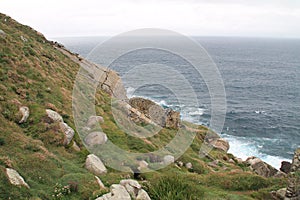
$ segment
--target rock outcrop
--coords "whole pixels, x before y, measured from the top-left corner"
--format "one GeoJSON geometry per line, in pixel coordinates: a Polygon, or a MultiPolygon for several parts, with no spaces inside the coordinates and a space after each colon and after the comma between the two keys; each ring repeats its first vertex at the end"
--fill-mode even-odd
{"type": "Polygon", "coordinates": [[[295,152],[292,163],[291,170],[288,176],[288,186],[286,190],[285,199],[288,200],[299,200],[300,198],[300,148],[298,148],[295,152]]]}
{"type": "Polygon", "coordinates": [[[223,138],[214,138],[209,140],[209,144],[213,146],[216,149],[218,149],[225,152],[229,152],[228,151],[230,147],[229,142],[223,138]]]}
{"type": "Polygon", "coordinates": [[[71,141],[73,138],[75,134],[75,132],[68,124],[64,122],[62,116],[58,113],[57,112],[50,109],[46,109],[47,116],[52,120],[55,122],[58,122],[61,129],[65,135],[65,138],[63,143],[64,145],[68,145],[71,141]]]}
{"type": "Polygon", "coordinates": [[[21,123],[25,123],[27,120],[29,116],[30,112],[29,113],[29,108],[25,106],[23,106],[19,108],[19,112],[21,113],[22,117],[20,121],[19,120],[20,125],[21,123]]]}
{"type": "Polygon", "coordinates": [[[6,168],[6,173],[9,180],[12,185],[20,186],[24,186],[28,188],[30,188],[28,184],[25,181],[21,175],[15,170],[10,168],[6,168]]]}
{"type": "MultiPolygon", "coordinates": [[[[129,102],[130,106],[131,106],[139,111],[152,121],[158,125],[162,127],[178,129],[180,125],[180,113],[172,110],[173,109],[165,109],[160,106],[152,101],[150,100],[138,97],[134,97],[129,100],[129,102]]],[[[139,116],[134,113],[131,116],[132,120],[136,122],[140,122],[140,116],[139,116]]]]}
{"type": "Polygon", "coordinates": [[[135,180],[129,179],[124,179],[126,180],[121,180],[119,184],[113,184],[110,188],[110,193],[108,193],[96,199],[97,200],[129,200],[133,199],[140,200],[151,200],[151,199],[146,191],[142,189],[141,185],[135,180]]]}
{"type": "Polygon", "coordinates": [[[100,175],[106,173],[107,171],[106,167],[105,166],[99,157],[93,154],[89,154],[86,159],[85,164],[85,168],[91,172],[96,175],[100,175]]]}
{"type": "Polygon", "coordinates": [[[266,163],[259,158],[253,156],[246,159],[246,163],[250,165],[250,169],[253,171],[257,174],[264,177],[271,177],[277,175],[279,171],[270,165],[266,163]]]}
{"type": "Polygon", "coordinates": [[[280,170],[285,173],[287,174],[290,173],[292,165],[291,163],[286,161],[282,161],[280,170]]]}

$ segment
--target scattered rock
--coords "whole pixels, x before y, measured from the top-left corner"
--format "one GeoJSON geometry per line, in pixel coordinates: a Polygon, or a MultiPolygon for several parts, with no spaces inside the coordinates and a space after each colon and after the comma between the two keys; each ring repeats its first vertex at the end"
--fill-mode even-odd
{"type": "Polygon", "coordinates": [[[139,189],[138,196],[137,194],[136,200],[151,200],[151,199],[148,194],[145,190],[141,189],[140,191],[139,189]]]}
{"type": "Polygon", "coordinates": [[[280,170],[285,173],[287,174],[290,173],[292,164],[290,162],[286,161],[282,161],[280,170]]]}
{"type": "Polygon", "coordinates": [[[181,167],[185,164],[181,161],[178,161],[177,164],[180,168],[181,167]]]}
{"type": "Polygon", "coordinates": [[[221,150],[225,152],[227,152],[229,150],[230,146],[228,141],[222,138],[215,138],[210,141],[208,142],[215,148],[221,150]]]}
{"type": "Polygon", "coordinates": [[[228,163],[235,164],[235,161],[233,159],[229,159],[228,163]]]}
{"type": "Polygon", "coordinates": [[[255,157],[249,157],[248,159],[247,157],[246,163],[250,165],[250,169],[256,173],[257,174],[264,177],[271,177],[277,174],[278,170],[273,167],[270,165],[264,162],[260,159],[255,157]]]}
{"type": "Polygon", "coordinates": [[[26,122],[28,118],[30,113],[29,112],[29,108],[25,106],[23,106],[19,108],[19,112],[22,114],[22,118],[19,122],[21,125],[21,123],[25,123],[26,122]]]}
{"type": "Polygon", "coordinates": [[[188,162],[190,163],[186,163],[185,166],[187,169],[192,169],[193,167],[192,163],[188,162]]]}
{"type": "Polygon", "coordinates": [[[68,145],[71,141],[72,140],[75,133],[75,131],[67,124],[63,122],[60,123],[60,128],[61,128],[65,135],[64,145],[68,145]]]}
{"type": "Polygon", "coordinates": [[[286,192],[286,188],[283,188],[278,190],[270,193],[272,194],[272,195],[274,199],[279,200],[284,200],[286,192]]]}
{"type": "Polygon", "coordinates": [[[163,160],[164,164],[168,165],[175,162],[175,160],[174,156],[170,155],[165,155],[167,156],[164,156],[163,160]]]}
{"type": "Polygon", "coordinates": [[[95,176],[95,178],[100,188],[101,189],[105,189],[106,188],[102,181],[101,180],[98,176],[95,176]]]}
{"type": "Polygon", "coordinates": [[[85,168],[91,172],[96,175],[100,175],[106,173],[107,171],[107,170],[103,163],[100,159],[100,158],[93,154],[89,154],[87,157],[85,164],[85,168]]]}
{"type": "Polygon", "coordinates": [[[93,116],[89,117],[89,118],[87,122],[87,127],[91,128],[95,126],[96,124],[100,122],[101,123],[105,122],[104,121],[103,117],[99,116],[93,116]]]}
{"type": "Polygon", "coordinates": [[[24,181],[23,177],[15,170],[10,168],[6,168],[6,173],[11,184],[18,186],[24,186],[28,188],[30,188],[28,184],[24,181]]]}
{"type": "Polygon", "coordinates": [[[100,132],[94,132],[90,133],[86,136],[84,140],[86,145],[89,146],[100,145],[106,143],[106,142],[108,139],[105,133],[98,131],[100,132]]]}
{"type": "Polygon", "coordinates": [[[215,160],[213,161],[208,163],[208,166],[215,168],[216,168],[220,167],[218,166],[219,162],[219,160],[215,160]]]}
{"type": "Polygon", "coordinates": [[[63,119],[61,115],[54,111],[50,109],[46,109],[46,112],[49,118],[53,120],[55,122],[63,122],[63,119]]]}
{"type": "Polygon", "coordinates": [[[20,37],[23,42],[27,42],[28,41],[25,37],[21,35],[20,37]]]}

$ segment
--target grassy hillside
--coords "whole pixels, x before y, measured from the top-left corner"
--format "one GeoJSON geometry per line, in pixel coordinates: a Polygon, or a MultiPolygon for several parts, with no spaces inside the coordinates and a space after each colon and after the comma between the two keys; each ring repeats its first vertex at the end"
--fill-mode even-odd
{"type": "MultiPolygon", "coordinates": [[[[94,199],[98,196],[107,192],[107,190],[100,190],[93,175],[84,168],[85,159],[89,152],[83,147],[77,132],[71,143],[67,146],[62,145],[64,135],[60,130],[57,123],[51,123],[47,121],[45,109],[50,108],[60,113],[67,124],[75,129],[72,114],[72,95],[73,85],[79,65],[58,50],[39,33],[27,26],[21,25],[6,15],[0,14],[0,28],[5,34],[0,34],[0,165],[0,199],[94,199]],[[30,189],[23,187],[17,187],[10,184],[4,172],[7,167],[15,169],[21,174],[29,185],[30,189]],[[19,124],[20,117],[19,106],[27,106],[30,110],[30,115],[26,123],[19,124]],[[66,185],[75,185],[79,187],[69,193],[65,193],[60,197],[53,196],[66,185]],[[76,151],[72,146],[75,141],[82,150],[76,151]]],[[[155,172],[142,174],[145,180],[142,184],[153,200],[212,199],[271,199],[269,192],[286,186],[285,180],[276,178],[263,178],[249,171],[245,165],[227,162],[233,156],[218,150],[213,150],[209,157],[202,159],[198,158],[198,152],[206,132],[208,128],[197,126],[198,132],[193,144],[179,160],[184,163],[191,162],[194,168],[190,171],[184,167],[178,167],[173,164],[164,169],[155,172]],[[221,160],[216,167],[212,167],[207,164],[215,159],[221,160]]],[[[120,147],[127,150],[149,152],[161,147],[174,137],[176,131],[169,129],[164,129],[157,135],[145,141],[128,135],[118,128],[112,116],[110,105],[110,96],[104,92],[99,90],[96,96],[96,112],[104,118],[103,130],[111,141],[120,147]]],[[[108,173],[99,177],[107,187],[125,178],[133,175],[108,168],[108,173]]]]}

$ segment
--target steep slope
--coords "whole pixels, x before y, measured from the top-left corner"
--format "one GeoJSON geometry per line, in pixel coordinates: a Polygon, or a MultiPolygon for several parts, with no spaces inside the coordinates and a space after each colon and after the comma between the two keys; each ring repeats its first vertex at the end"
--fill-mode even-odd
{"type": "MultiPolygon", "coordinates": [[[[83,145],[74,126],[72,111],[72,91],[77,72],[81,65],[93,65],[64,49],[60,45],[47,41],[44,36],[27,26],[21,25],[6,15],[0,14],[0,86],[0,199],[94,199],[108,192],[108,189],[100,189],[93,174],[84,168],[85,159],[89,153],[83,145]],[[65,123],[75,130],[75,136],[68,145],[64,144],[65,136],[58,122],[52,121],[47,116],[46,109],[54,110],[62,116],[65,123]],[[10,184],[7,174],[7,168],[14,169],[23,177],[29,187],[17,186],[10,184]],[[24,106],[29,108],[29,115],[25,122],[20,123],[22,116],[19,109],[24,106]],[[66,191],[64,186],[71,189],[66,191]]],[[[193,143],[183,156],[177,160],[177,164],[171,164],[167,168],[154,172],[142,174],[141,177],[147,181],[142,184],[152,199],[270,199],[270,191],[279,189],[286,186],[286,180],[282,178],[265,178],[257,175],[248,168],[245,163],[239,163],[233,156],[221,150],[215,149],[203,159],[199,158],[198,153],[205,136],[209,130],[205,127],[193,125],[184,121],[187,131],[193,131],[197,133],[193,143]]],[[[96,95],[96,113],[104,118],[104,122],[101,126],[109,139],[121,148],[135,152],[151,152],[167,144],[176,135],[176,130],[166,128],[162,129],[160,133],[149,139],[141,139],[128,135],[119,129],[112,115],[111,106],[111,94],[106,87],[100,87],[96,95]]],[[[121,172],[108,168],[108,172],[100,176],[106,187],[118,182],[122,179],[135,176],[130,173],[121,172]]],[[[112,75],[116,78],[116,74],[112,75]]]]}

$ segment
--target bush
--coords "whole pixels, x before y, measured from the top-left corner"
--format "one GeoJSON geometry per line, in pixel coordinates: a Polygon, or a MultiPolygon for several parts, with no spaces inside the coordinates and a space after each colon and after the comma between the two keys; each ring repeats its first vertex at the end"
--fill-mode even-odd
{"type": "Polygon", "coordinates": [[[2,138],[0,138],[0,146],[6,145],[5,144],[5,140],[2,138]]]}
{"type": "Polygon", "coordinates": [[[203,189],[190,182],[182,177],[176,175],[174,176],[164,176],[160,178],[156,181],[151,184],[148,184],[146,189],[148,193],[152,200],[171,200],[169,199],[176,200],[195,200],[202,199],[204,195],[204,193],[203,189]]]}

